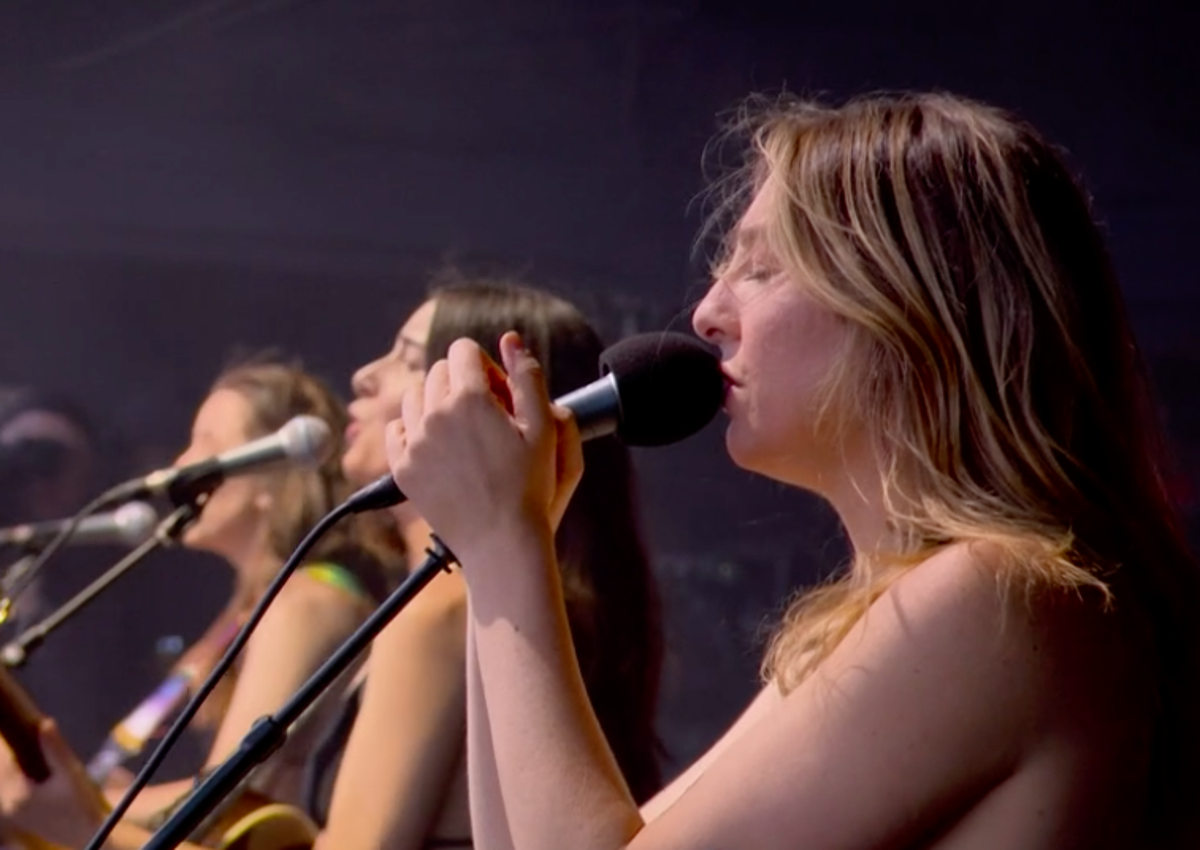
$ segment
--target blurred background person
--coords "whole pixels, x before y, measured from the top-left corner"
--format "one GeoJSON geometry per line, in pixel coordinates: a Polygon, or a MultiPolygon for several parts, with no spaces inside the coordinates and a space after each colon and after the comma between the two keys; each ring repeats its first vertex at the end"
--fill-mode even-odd
{"type": "MultiPolygon", "coordinates": [[[[64,394],[17,386],[0,391],[0,527],[68,518],[121,472],[121,452],[113,451],[115,440],[106,439],[85,409],[64,394]]],[[[64,736],[84,750],[97,746],[130,697],[124,683],[138,678],[135,668],[114,676],[114,666],[141,667],[130,642],[153,639],[139,628],[138,621],[123,617],[123,599],[112,594],[99,598],[51,635],[15,674],[43,709],[58,718],[64,736]]],[[[65,546],[19,596],[0,632],[0,640],[7,641],[51,613],[123,555],[122,547],[115,545],[65,546]]],[[[0,552],[7,575],[12,575],[26,551],[16,546],[0,552]]]]}
{"type": "MultiPolygon", "coordinates": [[[[350,493],[339,466],[346,410],[323,382],[293,366],[274,362],[251,362],[229,368],[219,376],[197,412],[189,445],[175,463],[183,467],[273,433],[298,414],[324,419],[332,434],[329,454],[316,469],[282,466],[232,477],[215,490],[181,540],[185,546],[215,553],[231,565],[235,578],[229,601],[201,638],[187,650],[162,683],[115,727],[101,751],[85,767],[92,784],[80,783],[85,768],[52,727],[42,736],[55,776],[36,787],[38,801],[31,816],[25,780],[9,758],[0,770],[0,795],[6,814],[21,811],[20,828],[67,847],[84,845],[110,801],[123,793],[129,775],[120,768],[134,762],[174,717],[195,686],[208,675],[284,561],[315,522],[350,493]]],[[[283,589],[247,645],[238,663],[205,702],[195,727],[209,742],[201,771],[223,762],[258,718],[277,710],[368,614],[386,588],[385,565],[396,551],[370,518],[345,522],[326,535],[283,589]]],[[[323,725],[316,709],[254,779],[253,790],[279,802],[299,802],[300,780],[311,743],[307,734],[323,725]]],[[[151,825],[193,787],[193,778],[152,784],[139,795],[127,817],[131,824],[151,825]]]]}

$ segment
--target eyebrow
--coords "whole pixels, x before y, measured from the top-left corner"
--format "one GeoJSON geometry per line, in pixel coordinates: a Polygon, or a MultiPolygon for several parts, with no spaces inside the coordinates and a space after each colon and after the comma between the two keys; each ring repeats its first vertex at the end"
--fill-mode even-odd
{"type": "Polygon", "coordinates": [[[426,348],[425,344],[420,342],[415,339],[404,334],[399,334],[397,337],[397,343],[401,344],[406,347],[414,348],[422,351],[426,348]]]}

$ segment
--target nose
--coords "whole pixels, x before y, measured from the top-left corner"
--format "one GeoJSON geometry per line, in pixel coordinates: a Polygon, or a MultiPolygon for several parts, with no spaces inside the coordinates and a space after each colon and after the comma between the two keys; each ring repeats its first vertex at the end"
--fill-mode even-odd
{"type": "Polygon", "coordinates": [[[353,394],[357,397],[364,397],[372,394],[375,386],[374,377],[374,367],[378,361],[373,361],[357,369],[351,378],[351,386],[353,394]]]}
{"type": "Polygon", "coordinates": [[[699,337],[713,344],[718,345],[734,336],[735,326],[727,304],[727,290],[723,282],[718,277],[693,312],[692,322],[694,330],[699,337]]]}

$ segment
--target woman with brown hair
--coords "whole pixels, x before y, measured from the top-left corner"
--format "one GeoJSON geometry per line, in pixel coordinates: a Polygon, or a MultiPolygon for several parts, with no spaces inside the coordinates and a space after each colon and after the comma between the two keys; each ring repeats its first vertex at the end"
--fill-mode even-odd
{"type": "MultiPolygon", "coordinates": [[[[383,847],[394,849],[472,846],[464,752],[467,597],[458,571],[440,575],[400,613],[374,643],[361,699],[350,702],[341,732],[348,737],[342,760],[315,759],[311,810],[323,827],[317,848],[349,850],[383,847]]],[[[639,531],[633,494],[633,470],[628,451],[612,438],[591,441],[585,449],[590,465],[579,486],[576,500],[562,517],[555,539],[575,656],[622,775],[637,799],[648,799],[659,788],[659,743],[654,727],[662,646],[656,586],[639,531]]],[[[457,339],[465,336],[494,351],[504,330],[519,327],[543,360],[552,392],[563,393],[596,379],[601,339],[574,305],[543,291],[507,282],[443,276],[402,326],[389,352],[355,372],[344,471],[353,482],[366,485],[387,472],[384,438],[386,424],[398,414],[400,398],[457,339]]],[[[430,525],[409,505],[392,511],[408,551],[418,556],[430,543],[430,525]]]]}
{"type": "MultiPolygon", "coordinates": [[[[467,598],[461,575],[441,574],[377,637],[368,660],[343,698],[324,703],[343,709],[313,751],[305,805],[321,828],[317,847],[331,849],[468,847],[472,845],[464,747],[467,598]]],[[[648,799],[660,786],[655,715],[662,646],[656,585],[639,533],[633,498],[633,470],[628,451],[611,438],[592,441],[585,451],[593,467],[583,478],[576,501],[562,515],[556,540],[576,654],[622,774],[638,799],[648,799]]],[[[406,389],[423,376],[426,362],[443,356],[453,340],[466,336],[494,349],[503,330],[520,327],[547,364],[547,374],[555,392],[564,392],[595,380],[602,342],[573,304],[542,291],[502,281],[473,280],[444,276],[400,329],[388,353],[355,372],[342,470],[353,485],[368,484],[387,472],[383,435],[406,389]]],[[[32,787],[12,768],[0,777],[0,799],[14,824],[79,848],[99,823],[98,806],[89,807],[79,782],[66,775],[59,790],[32,787]],[[55,819],[68,810],[76,815],[54,830],[55,819]]],[[[242,676],[269,664],[269,649],[256,653],[255,642],[283,654],[305,619],[276,614],[273,607],[250,642],[242,676]]],[[[401,506],[391,514],[405,551],[420,554],[429,543],[430,525],[409,506],[401,506]]],[[[145,843],[147,831],[127,819],[114,832],[107,847],[132,849],[145,843]]],[[[235,491],[228,508],[215,514],[233,525],[252,515],[255,496],[235,491]]],[[[299,746],[292,735],[286,753],[302,754],[314,742],[309,736],[299,746]]],[[[207,443],[181,463],[221,450],[207,443]]],[[[220,735],[213,755],[224,754],[220,735]]]]}
{"type": "MultiPolygon", "coordinates": [[[[222,556],[236,571],[231,600],[204,635],[183,656],[164,683],[116,726],[104,748],[86,765],[93,787],[82,783],[83,769],[52,727],[42,737],[56,775],[41,786],[31,787],[8,757],[0,774],[0,802],[15,825],[67,847],[81,847],[95,830],[106,807],[95,787],[103,787],[110,800],[124,790],[115,768],[136,756],[154,738],[211,670],[279,568],[311,526],[350,493],[340,467],[340,449],[346,424],[346,411],[325,384],[294,366],[269,362],[250,362],[231,368],[218,377],[196,414],[189,446],[175,462],[181,466],[208,458],[274,432],[297,415],[314,415],[327,423],[334,436],[332,450],[317,469],[280,467],[231,478],[209,495],[196,522],[185,530],[182,544],[222,556]]],[[[203,706],[201,718],[214,735],[205,767],[216,766],[232,752],[255,720],[278,709],[368,614],[384,589],[382,560],[399,555],[388,549],[368,520],[355,520],[333,529],[310,555],[309,562],[288,581],[248,643],[243,657],[203,706]]],[[[313,731],[320,727],[320,717],[314,714],[253,780],[254,790],[277,801],[299,803],[304,767],[313,731]]],[[[192,789],[192,779],[149,786],[138,796],[125,821],[150,826],[163,811],[192,789]]],[[[145,837],[137,829],[125,836],[145,837]]]]}
{"type": "Polygon", "coordinates": [[[736,217],[710,290],[694,312],[695,331],[720,348],[726,380],[727,450],[739,466],[824,496],[838,511],[854,550],[845,575],[795,602],[767,654],[764,692],[720,743],[640,811],[596,723],[572,650],[550,529],[578,474],[578,443],[556,423],[539,367],[516,333],[501,340],[502,372],[475,344],[459,342],[404,397],[402,418],[389,429],[389,456],[396,482],[459,559],[470,595],[469,748],[473,825],[479,846],[528,850],[868,848],[1101,848],[1196,847],[1197,571],[1183,544],[1162,480],[1157,425],[1113,270],[1085,196],[1057,153],[1030,126],[994,108],[944,94],[865,97],[837,109],[784,101],[748,116],[749,160],[731,204],[736,217]]]}

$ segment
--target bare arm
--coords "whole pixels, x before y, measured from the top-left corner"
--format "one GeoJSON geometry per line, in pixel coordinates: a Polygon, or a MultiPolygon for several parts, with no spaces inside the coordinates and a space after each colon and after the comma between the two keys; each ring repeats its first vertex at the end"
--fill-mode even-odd
{"type": "Polygon", "coordinates": [[[362,850],[387,846],[392,850],[421,847],[428,834],[462,758],[465,726],[466,597],[460,575],[438,575],[381,633],[373,648],[361,705],[336,778],[328,822],[317,843],[324,850],[362,850]]]}
{"type": "Polygon", "coordinates": [[[362,598],[298,571],[287,583],[268,611],[247,645],[236,688],[207,759],[206,766],[213,767],[223,762],[238,745],[255,721],[281,707],[362,621],[368,612],[362,598]]]}
{"type": "MultiPolygon", "coordinates": [[[[485,698],[474,642],[474,625],[468,625],[468,752],[470,762],[472,822],[477,825],[486,823],[496,825],[488,833],[494,839],[503,836],[508,843],[494,845],[495,850],[509,850],[512,846],[501,798],[485,698]]],[[[736,720],[708,750],[640,808],[643,821],[650,822],[660,815],[703,775],[715,760],[747,731],[778,707],[782,701],[782,696],[775,682],[763,686],[736,720]]],[[[493,850],[492,844],[486,847],[477,840],[478,850],[493,850]]]]}
{"type": "Polygon", "coordinates": [[[585,850],[615,850],[626,845],[642,826],[641,818],[591,708],[572,647],[549,528],[513,532],[511,542],[493,536],[483,547],[459,553],[464,565],[471,564],[479,575],[472,575],[473,626],[501,790],[514,845],[531,850],[568,845],[585,850]],[[519,564],[529,577],[506,590],[497,586],[516,577],[517,570],[490,569],[495,563],[519,564]]]}
{"type": "MultiPolygon", "coordinates": [[[[467,677],[468,713],[467,733],[470,815],[477,850],[515,850],[502,796],[476,643],[474,617],[468,617],[467,677]]],[[[583,471],[581,454],[566,440],[560,441],[556,464],[561,483],[548,510],[552,528],[557,531],[583,471]]],[[[561,409],[554,412],[558,421],[557,430],[569,435],[571,427],[569,416],[561,409]]]]}
{"type": "Polygon", "coordinates": [[[474,625],[468,624],[467,684],[468,706],[467,745],[471,816],[476,850],[514,850],[501,791],[482,680],[475,645],[474,625]]]}
{"type": "Polygon", "coordinates": [[[582,694],[562,630],[564,622],[552,582],[543,576],[518,581],[515,571],[488,570],[502,557],[518,559],[532,576],[542,572],[549,558],[532,547],[502,552],[493,541],[472,577],[472,594],[491,598],[492,604],[478,606],[479,655],[504,798],[516,845],[533,850],[571,845],[582,850],[752,848],[887,847],[911,839],[946,814],[998,782],[1014,767],[1032,699],[1027,671],[1038,668],[1037,647],[1019,622],[1006,621],[993,584],[956,564],[949,579],[930,570],[903,583],[882,599],[818,673],[711,761],[708,769],[649,825],[643,824],[601,749],[598,728],[582,694]]]}
{"type": "MultiPolygon", "coordinates": [[[[249,640],[230,705],[221,723],[206,762],[207,768],[219,765],[237,746],[256,720],[279,709],[360,623],[367,613],[364,602],[353,594],[299,572],[287,582],[249,640]]],[[[128,811],[127,818],[142,823],[193,790],[193,779],[150,785],[140,793],[128,811]]]]}

